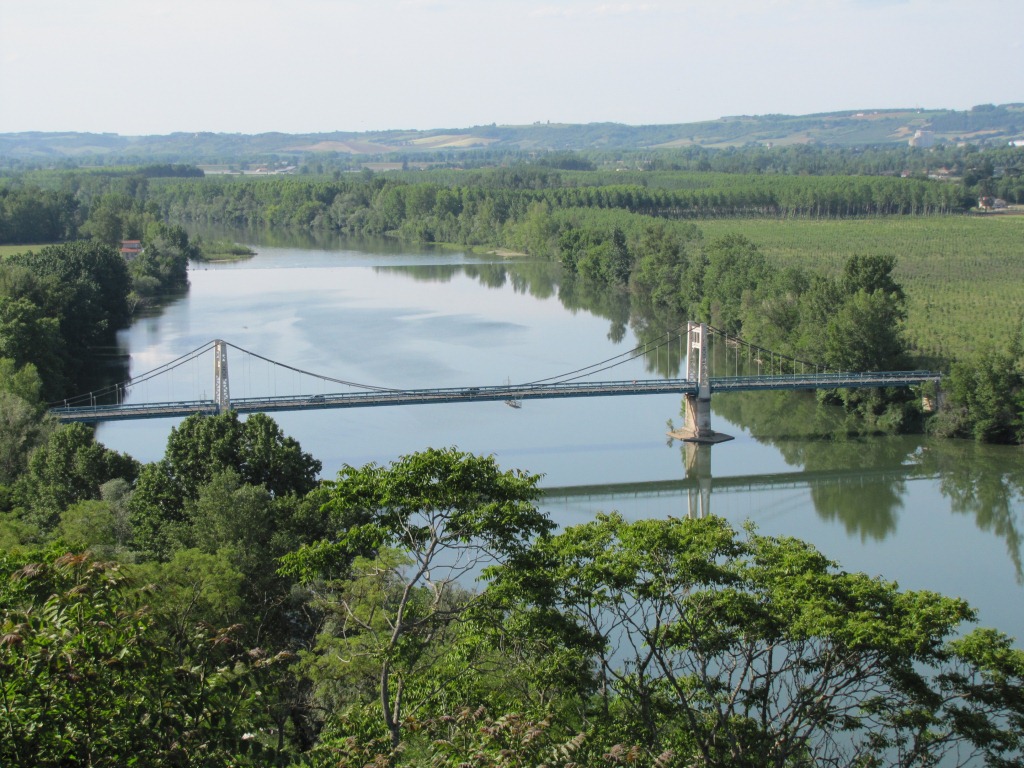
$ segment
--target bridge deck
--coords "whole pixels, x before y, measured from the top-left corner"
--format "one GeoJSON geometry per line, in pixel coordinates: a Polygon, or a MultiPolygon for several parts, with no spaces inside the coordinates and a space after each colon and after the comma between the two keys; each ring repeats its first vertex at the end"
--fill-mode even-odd
{"type": "MultiPolygon", "coordinates": [[[[686,379],[565,383],[347,392],[330,394],[237,398],[231,400],[231,407],[240,413],[293,411],[298,410],[390,406],[485,401],[516,401],[536,399],[665,394],[697,395],[697,382],[686,379]]],[[[894,372],[823,374],[711,378],[711,392],[879,387],[906,387],[939,380],[940,374],[928,371],[900,371],[894,372]]],[[[95,422],[155,418],[181,418],[197,413],[211,415],[217,413],[217,404],[211,399],[179,402],[51,407],[50,413],[62,422],[95,422]]]]}

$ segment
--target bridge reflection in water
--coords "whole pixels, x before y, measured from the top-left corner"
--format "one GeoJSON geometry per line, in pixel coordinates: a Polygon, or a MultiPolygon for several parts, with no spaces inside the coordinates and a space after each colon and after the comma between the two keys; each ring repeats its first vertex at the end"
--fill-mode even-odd
{"type": "Polygon", "coordinates": [[[937,473],[913,464],[871,469],[862,468],[795,471],[714,478],[711,469],[711,445],[689,442],[685,446],[685,475],[682,479],[553,487],[543,488],[545,501],[574,500],[608,500],[628,498],[644,498],[687,495],[687,516],[693,518],[711,515],[711,494],[746,493],[763,490],[810,489],[841,487],[851,489],[911,479],[939,477],[937,473]]]}

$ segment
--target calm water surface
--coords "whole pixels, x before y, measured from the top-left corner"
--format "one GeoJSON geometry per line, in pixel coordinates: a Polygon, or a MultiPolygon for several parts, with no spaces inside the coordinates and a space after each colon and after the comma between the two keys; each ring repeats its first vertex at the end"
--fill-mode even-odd
{"type": "MultiPolygon", "coordinates": [[[[966,597],[979,611],[981,621],[1024,639],[1024,594],[1019,533],[1024,513],[1024,458],[1019,449],[933,441],[918,437],[844,440],[804,438],[823,417],[810,398],[770,394],[716,396],[714,425],[736,439],[696,454],[665,438],[667,421],[679,422],[680,398],[669,396],[590,398],[526,402],[521,409],[486,403],[312,411],[274,415],[283,430],[324,463],[323,477],[333,477],[344,464],[384,463],[432,445],[494,455],[503,466],[543,474],[542,487],[560,489],[543,504],[556,522],[567,525],[591,519],[598,510],[618,510],[631,519],[699,513],[703,486],[705,508],[737,523],[752,519],[761,532],[806,538],[848,570],[863,570],[910,587],[966,597]]],[[[599,300],[600,313],[577,308],[586,302],[560,299],[559,277],[550,264],[471,256],[455,252],[276,247],[257,244],[258,257],[242,262],[194,267],[189,294],[139,320],[119,338],[136,376],[218,338],[294,367],[353,382],[397,388],[467,386],[527,382],[574,370],[625,353],[639,343],[631,326],[599,300]]],[[[341,391],[339,387],[277,370],[232,350],[229,365],[233,396],[341,391]]],[[[161,458],[174,419],[102,424],[98,439],[145,462],[161,458]]],[[[132,400],[208,399],[212,390],[212,356],[155,383],[133,389],[132,400]]],[[[597,376],[602,379],[645,379],[675,367],[667,357],[638,358],[597,376]]]]}

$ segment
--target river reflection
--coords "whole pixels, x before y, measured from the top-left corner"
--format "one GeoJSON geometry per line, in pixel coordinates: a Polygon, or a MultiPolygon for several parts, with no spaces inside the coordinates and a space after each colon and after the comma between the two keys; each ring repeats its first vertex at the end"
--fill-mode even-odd
{"type": "MultiPolygon", "coordinates": [[[[942,571],[943,579],[920,578],[920,586],[967,596],[982,609],[982,617],[1021,637],[1024,633],[1020,591],[1007,591],[1024,583],[1020,533],[1024,511],[1024,468],[1020,449],[910,436],[860,436],[860,424],[840,407],[823,404],[810,392],[777,392],[722,394],[712,401],[716,421],[730,423],[748,441],[773,448],[786,465],[786,471],[746,473],[735,446],[679,446],[683,475],[678,479],[628,483],[604,483],[548,488],[547,504],[576,521],[599,509],[626,508],[634,517],[667,514],[697,516],[718,512],[738,520],[751,519],[772,532],[808,537],[848,568],[864,560],[865,568],[914,585],[923,569],[942,571]],[[988,556],[976,538],[952,531],[945,510],[965,517],[983,534],[1003,544],[1010,571],[993,576],[991,563],[977,564],[988,556]],[[787,506],[810,507],[824,527],[819,530],[803,524],[775,524],[778,517],[800,517],[787,506]],[[893,549],[897,555],[861,558],[862,554],[893,549]],[[835,541],[836,525],[848,536],[845,544],[835,541]],[[722,469],[713,472],[712,451],[722,469]]],[[[608,320],[607,340],[618,344],[630,334],[645,345],[684,321],[681,317],[658,315],[628,292],[602,290],[584,282],[564,279],[542,262],[515,261],[480,265],[388,267],[418,281],[447,280],[465,274],[491,290],[509,286],[519,293],[545,298],[554,295],[570,312],[585,311],[608,320]]],[[[684,370],[685,357],[673,346],[644,357],[647,375],[675,378],[684,370]]]]}
{"type": "Polygon", "coordinates": [[[847,436],[847,418],[841,409],[823,405],[805,394],[777,392],[722,396],[716,404],[724,417],[751,430],[758,440],[776,447],[789,463],[809,473],[838,468],[863,476],[863,482],[848,488],[840,483],[811,488],[815,510],[823,519],[841,522],[848,533],[878,541],[895,532],[900,511],[904,508],[907,477],[885,476],[894,470],[906,470],[911,478],[933,478],[952,512],[970,517],[979,528],[1004,540],[1019,583],[1024,583],[1021,561],[1021,515],[1024,510],[1024,459],[1020,448],[979,444],[958,440],[935,440],[920,436],[880,437],[847,436]]]}
{"type": "Polygon", "coordinates": [[[1021,548],[1021,514],[1024,509],[1024,466],[1020,450],[980,445],[959,441],[945,441],[931,444],[926,454],[926,463],[938,470],[942,494],[950,500],[952,512],[973,518],[973,522],[982,530],[993,533],[1006,541],[1007,550],[1016,570],[1018,583],[1022,583],[1021,548]],[[1011,457],[1006,456],[1011,450],[1017,455],[1011,457]]]}
{"type": "MultiPolygon", "coordinates": [[[[930,440],[922,436],[882,437],[857,435],[859,424],[841,408],[820,403],[810,392],[771,392],[722,395],[715,399],[714,413],[749,433],[758,442],[775,447],[789,466],[799,468],[800,481],[809,491],[814,510],[822,520],[841,524],[845,531],[865,543],[895,535],[910,480],[925,479],[936,481],[952,512],[969,516],[979,528],[1004,540],[1018,583],[1023,583],[1019,516],[1024,502],[1024,463],[1019,449],[947,440],[930,440]]],[[[491,289],[510,285],[518,292],[542,298],[554,296],[570,311],[585,310],[609,320],[608,340],[619,343],[626,335],[627,325],[645,343],[682,322],[679,317],[659,317],[628,292],[603,290],[585,282],[560,278],[549,264],[527,260],[477,265],[448,265],[381,267],[402,272],[415,280],[450,280],[463,273],[491,289]]],[[[688,512],[709,512],[712,489],[765,489],[794,483],[791,473],[738,476],[713,482],[709,447],[697,449],[686,443],[682,449],[686,480],[677,487],[687,492],[688,512]]],[[[648,373],[669,377],[681,376],[685,359],[670,346],[661,354],[648,355],[645,366],[648,373]]],[[[673,483],[633,484],[633,492],[666,491],[673,483]]]]}
{"type": "MultiPolygon", "coordinates": [[[[1024,472],[1020,450],[910,437],[857,437],[840,408],[820,406],[810,394],[771,392],[714,396],[714,427],[737,439],[703,451],[666,441],[667,421],[679,421],[680,400],[671,396],[596,398],[527,402],[520,410],[493,403],[281,413],[274,419],[323,463],[328,479],[346,464],[383,463],[428,446],[457,445],[461,450],[494,455],[502,466],[543,474],[544,508],[560,526],[592,519],[596,511],[616,509],[628,518],[718,514],[739,525],[750,519],[763,533],[806,538],[847,569],[879,574],[904,586],[963,596],[979,608],[982,621],[1024,638],[1024,592],[1020,585],[1024,472]]],[[[299,368],[367,384],[404,387],[477,385],[541,379],[621,354],[657,339],[685,319],[652,313],[637,296],[564,279],[552,263],[399,246],[322,240],[297,244],[260,237],[237,238],[260,251],[252,261],[195,268],[190,292],[136,323],[119,337],[135,376],[218,337],[299,368]]],[[[160,458],[173,420],[102,424],[98,439],[147,462],[160,458]]],[[[683,368],[682,350],[670,344],[635,358],[604,378],[676,377],[683,368]]],[[[232,394],[245,396],[245,365],[232,361],[232,394]]],[[[203,372],[200,388],[211,387],[203,372]]]]}

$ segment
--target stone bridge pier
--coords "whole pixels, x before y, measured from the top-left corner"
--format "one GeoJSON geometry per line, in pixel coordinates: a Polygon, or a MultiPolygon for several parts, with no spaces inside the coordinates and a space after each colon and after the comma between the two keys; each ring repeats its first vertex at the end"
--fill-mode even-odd
{"type": "Polygon", "coordinates": [[[732,436],[714,431],[711,427],[711,393],[708,360],[708,326],[704,323],[689,322],[687,332],[687,379],[698,382],[698,390],[695,395],[685,394],[684,423],[682,428],[667,433],[670,437],[689,442],[712,444],[732,440],[732,436]]]}

